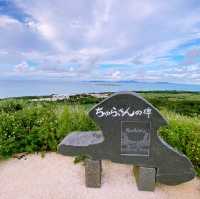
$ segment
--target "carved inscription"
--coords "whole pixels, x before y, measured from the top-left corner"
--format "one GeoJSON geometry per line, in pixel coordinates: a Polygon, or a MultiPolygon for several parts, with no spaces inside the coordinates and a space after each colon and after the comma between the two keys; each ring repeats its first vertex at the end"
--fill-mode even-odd
{"type": "Polygon", "coordinates": [[[150,116],[152,113],[152,109],[149,107],[145,108],[141,110],[133,110],[135,109],[131,107],[125,108],[119,108],[113,107],[109,110],[105,110],[104,107],[98,107],[94,110],[96,110],[96,113],[97,117],[124,117],[126,116],[131,117],[138,116],[147,115],[147,118],[150,118],[150,116]]]}
{"type": "Polygon", "coordinates": [[[122,121],[121,124],[121,155],[149,156],[150,140],[150,122],[142,122],[134,121],[136,122],[128,121],[122,121]]]}

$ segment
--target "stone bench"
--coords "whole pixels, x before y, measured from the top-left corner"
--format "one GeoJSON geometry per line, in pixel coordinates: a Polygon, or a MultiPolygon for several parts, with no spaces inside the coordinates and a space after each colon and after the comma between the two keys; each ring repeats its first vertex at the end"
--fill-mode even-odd
{"type": "Polygon", "coordinates": [[[100,127],[102,131],[78,132],[73,132],[64,138],[58,148],[60,154],[74,156],[83,154],[89,157],[85,163],[86,183],[87,187],[100,187],[101,182],[101,160],[110,160],[119,163],[135,165],[134,169],[137,185],[139,190],[154,191],[155,183],[157,182],[169,185],[176,185],[191,180],[195,175],[194,168],[189,159],[183,154],[178,152],[162,140],[157,133],[157,130],[162,126],[167,124],[167,122],[160,112],[147,101],[136,93],[130,92],[124,92],[115,94],[93,107],[89,113],[89,115],[96,123],[100,127]]]}

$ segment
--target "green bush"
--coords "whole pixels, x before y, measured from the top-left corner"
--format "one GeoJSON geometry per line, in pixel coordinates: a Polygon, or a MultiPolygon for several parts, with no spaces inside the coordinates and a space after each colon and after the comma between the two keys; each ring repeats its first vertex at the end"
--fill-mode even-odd
{"type": "Polygon", "coordinates": [[[91,95],[83,94],[82,95],[78,95],[70,96],[68,100],[66,100],[70,103],[83,104],[93,104],[98,103],[103,100],[101,98],[97,98],[91,95]]]}
{"type": "Polygon", "coordinates": [[[180,151],[184,153],[192,162],[196,169],[198,175],[200,176],[200,118],[196,117],[193,117],[183,116],[179,114],[175,114],[171,112],[168,112],[164,111],[163,113],[166,117],[169,122],[169,125],[160,129],[160,134],[166,142],[167,142],[175,148],[180,151]]]}
{"type": "Polygon", "coordinates": [[[53,107],[49,106],[50,107],[40,107],[36,107],[26,108],[20,111],[13,113],[7,113],[3,112],[0,116],[0,156],[5,157],[10,156],[15,153],[23,152],[46,151],[51,150],[55,151],[57,147],[57,128],[58,124],[57,117],[54,111],[53,107]]]}
{"type": "Polygon", "coordinates": [[[20,111],[18,110],[22,110],[25,105],[25,102],[22,100],[3,100],[5,101],[0,101],[0,112],[7,112],[5,113],[20,111]]]}
{"type": "Polygon", "coordinates": [[[26,152],[52,151],[56,151],[59,143],[69,132],[76,131],[86,131],[98,129],[94,123],[88,116],[84,108],[77,106],[65,106],[64,110],[59,113],[56,110],[56,106],[49,104],[45,103],[41,103],[40,105],[35,104],[18,111],[10,113],[4,112],[0,113],[0,157],[8,157],[15,153],[26,152]]]}

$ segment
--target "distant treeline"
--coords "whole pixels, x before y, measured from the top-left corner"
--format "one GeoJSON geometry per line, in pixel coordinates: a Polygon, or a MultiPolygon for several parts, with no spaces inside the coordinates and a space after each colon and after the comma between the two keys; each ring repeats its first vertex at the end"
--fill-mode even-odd
{"type": "MultiPolygon", "coordinates": [[[[157,108],[161,110],[166,109],[176,113],[178,113],[189,116],[196,116],[200,115],[200,92],[190,92],[170,91],[143,91],[138,93],[151,103],[157,108]]],[[[80,104],[78,105],[94,104],[98,103],[104,99],[105,94],[109,95],[108,96],[112,94],[111,92],[106,92],[108,93],[102,93],[102,97],[98,97],[98,98],[92,95],[88,94],[84,94],[72,95],[67,98],[63,99],[59,99],[56,101],[49,101],[43,102],[41,101],[40,103],[61,104],[80,104]]],[[[39,103],[34,101],[31,100],[36,99],[40,100],[38,99],[52,98],[53,95],[47,96],[29,96],[6,99],[1,100],[2,102],[0,105],[0,110],[10,109],[7,107],[11,107],[18,110],[20,109],[20,100],[25,101],[27,102],[25,103],[39,103]],[[8,100],[11,105],[9,106],[6,105],[8,100]]]]}
{"type": "MultiPolygon", "coordinates": [[[[141,93],[145,93],[147,94],[149,93],[160,94],[158,93],[163,94],[188,94],[186,93],[191,94],[200,94],[200,90],[199,92],[197,91],[185,91],[169,90],[154,90],[152,91],[132,91],[138,93],[139,93],[143,94],[141,93]]],[[[32,96],[28,96],[12,97],[4,98],[0,98],[0,100],[11,99],[36,99],[47,98],[51,98],[56,94],[49,94],[51,95],[46,95],[32,96]]],[[[91,94],[89,93],[81,93],[83,94],[71,95],[74,96],[87,96],[91,94]]],[[[110,95],[114,93],[115,92],[103,92],[101,93],[97,93],[100,94],[104,94],[102,95],[106,94],[110,95]]]]}

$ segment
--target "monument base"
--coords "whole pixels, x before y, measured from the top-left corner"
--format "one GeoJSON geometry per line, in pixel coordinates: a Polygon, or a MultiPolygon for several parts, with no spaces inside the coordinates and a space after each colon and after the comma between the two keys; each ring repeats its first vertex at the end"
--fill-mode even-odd
{"type": "Polygon", "coordinates": [[[155,168],[151,168],[135,166],[134,165],[133,170],[135,176],[138,189],[142,191],[154,191],[155,187],[155,186],[156,180],[155,182],[156,176],[156,170],[155,168]]]}
{"type": "Polygon", "coordinates": [[[87,187],[96,188],[102,187],[101,186],[101,170],[102,172],[101,160],[94,160],[88,159],[86,160],[85,161],[85,183],[87,187]]]}

